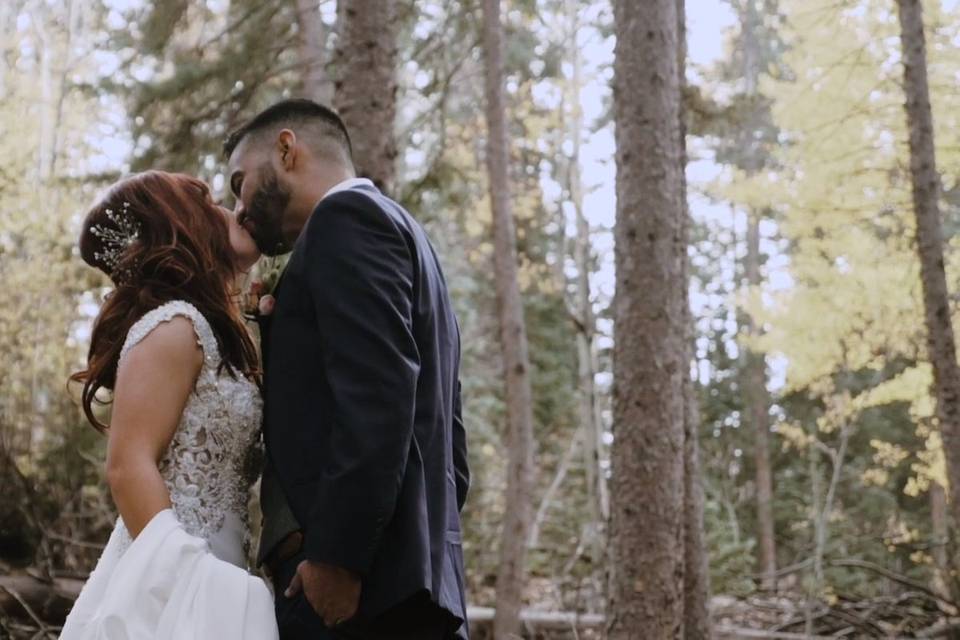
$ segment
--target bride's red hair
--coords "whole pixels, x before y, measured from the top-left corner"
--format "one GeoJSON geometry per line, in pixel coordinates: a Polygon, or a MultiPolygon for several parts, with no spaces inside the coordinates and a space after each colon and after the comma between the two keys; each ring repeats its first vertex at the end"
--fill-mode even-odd
{"type": "Polygon", "coordinates": [[[196,307],[208,321],[216,337],[222,359],[219,367],[259,380],[258,355],[238,306],[233,302],[238,273],[225,215],[213,201],[206,183],[186,175],[149,171],[120,180],[88,212],[83,224],[79,243],[82,260],[112,277],[116,286],[108,295],[94,323],[86,369],[73,374],[71,380],[83,383],[81,400],[85,416],[98,431],[108,428],[95,417],[93,405],[105,403],[96,397],[101,388],[114,389],[120,351],[130,327],[148,311],[172,300],[184,300],[196,307]],[[109,215],[108,210],[128,216],[139,226],[138,238],[113,261],[103,258],[104,244],[92,228],[117,229],[116,215],[109,215]]]}

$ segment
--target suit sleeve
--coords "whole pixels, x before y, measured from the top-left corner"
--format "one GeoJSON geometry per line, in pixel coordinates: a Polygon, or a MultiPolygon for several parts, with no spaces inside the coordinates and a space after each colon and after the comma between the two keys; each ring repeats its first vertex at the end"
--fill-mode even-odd
{"type": "Polygon", "coordinates": [[[306,279],[314,303],[323,355],[322,363],[332,399],[331,432],[328,450],[323,453],[323,474],[306,529],[305,550],[307,558],[364,573],[370,568],[386,524],[392,519],[412,439],[419,356],[412,332],[413,266],[408,246],[396,224],[365,196],[347,192],[326,198],[312,216],[305,239],[306,279]]]}
{"type": "Polygon", "coordinates": [[[457,500],[458,511],[462,511],[465,504],[470,483],[470,474],[468,464],[466,434],[462,417],[461,385],[458,380],[455,398],[453,418],[453,458],[455,473],[457,500]]]}

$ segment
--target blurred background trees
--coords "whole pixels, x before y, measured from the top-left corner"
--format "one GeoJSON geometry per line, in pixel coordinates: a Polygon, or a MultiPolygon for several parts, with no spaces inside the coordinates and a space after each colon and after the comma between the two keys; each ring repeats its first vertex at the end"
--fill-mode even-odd
{"type": "MultiPolygon", "coordinates": [[[[650,328],[655,313],[677,309],[663,354],[677,364],[669,385],[670,420],[615,409],[613,352],[620,367],[653,371],[629,332],[614,343],[614,222],[632,215],[641,228],[663,212],[644,197],[613,198],[615,162],[648,162],[652,171],[682,172],[683,146],[662,157],[626,135],[642,104],[612,91],[615,35],[639,24],[616,21],[612,3],[583,0],[501,0],[503,149],[491,155],[481,1],[337,0],[8,0],[0,4],[0,262],[5,298],[0,310],[0,634],[31,637],[39,626],[12,594],[39,594],[32,613],[54,629],[75,587],[93,564],[115,517],[102,477],[103,439],[85,424],[64,381],[83,361],[89,328],[108,283],[81,263],[74,244],[85,207],[113,178],[150,167],[199,174],[229,206],[219,145],[227,131],[278,98],[305,95],[333,103],[347,115],[366,160],[359,164],[425,223],[444,264],[462,328],[464,401],[475,481],[465,514],[468,593],[483,635],[497,598],[505,514],[523,514],[517,608],[527,636],[595,637],[627,606],[608,589],[608,569],[650,559],[636,541],[670,530],[683,537],[690,487],[701,487],[714,630],[748,627],[828,634],[850,627],[863,636],[909,633],[949,623],[957,614],[948,476],[934,385],[934,357],[957,358],[928,348],[906,106],[915,89],[905,81],[898,0],[687,0],[688,36],[694,49],[717,15],[723,22],[722,48],[707,62],[681,59],[666,107],[679,119],[672,135],[686,129],[687,180],[659,181],[680,219],[671,259],[682,279],[653,288],[616,283],[650,328]],[[509,395],[503,365],[497,255],[490,173],[507,182],[516,270],[510,278],[520,298],[528,352],[529,399],[522,398],[535,451],[528,497],[507,493],[511,454],[509,395]],[[665,520],[636,524],[623,510],[667,493],[665,520]],[[698,443],[701,473],[684,481],[683,443],[698,443]],[[690,331],[685,326],[680,288],[689,290],[690,331]],[[634,464],[651,477],[617,475],[634,464]],[[666,460],[663,475],[644,464],[666,460]]],[[[921,3],[936,172],[948,319],[956,320],[960,199],[958,3],[950,0],[921,3]]],[[[652,581],[631,598],[672,597],[669,620],[693,609],[687,594],[652,581]]],[[[693,576],[695,561],[671,557],[675,580],[693,576]]],[[[624,388],[622,393],[651,393],[649,372],[624,388]]],[[[627,256],[663,269],[662,257],[634,249],[627,256]]],[[[685,26],[678,20],[671,41],[679,52],[685,26]]],[[[650,70],[625,63],[625,79],[650,70]]],[[[664,547],[685,554],[680,538],[664,547]]]]}

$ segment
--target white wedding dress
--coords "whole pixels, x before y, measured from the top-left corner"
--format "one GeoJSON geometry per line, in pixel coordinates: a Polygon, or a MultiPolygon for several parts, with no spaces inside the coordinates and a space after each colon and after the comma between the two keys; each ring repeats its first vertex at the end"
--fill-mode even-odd
{"type": "Polygon", "coordinates": [[[218,371],[220,356],[215,336],[203,315],[188,302],[173,301],[149,312],[131,327],[121,352],[120,359],[157,326],[179,315],[191,320],[205,358],[195,388],[182,413],[181,421],[159,466],[174,505],[153,518],[134,541],[119,518],[98,562],[66,621],[60,637],[64,640],[268,640],[278,637],[272,597],[263,580],[246,572],[249,535],[247,508],[249,490],[258,472],[257,456],[263,402],[255,384],[245,378],[218,371]]]}

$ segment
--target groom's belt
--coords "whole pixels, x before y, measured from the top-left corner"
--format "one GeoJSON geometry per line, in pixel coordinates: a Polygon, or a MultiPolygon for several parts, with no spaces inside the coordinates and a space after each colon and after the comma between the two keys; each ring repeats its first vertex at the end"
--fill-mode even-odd
{"type": "Polygon", "coordinates": [[[304,537],[301,531],[294,531],[288,535],[280,542],[275,547],[265,559],[264,563],[272,575],[276,575],[281,565],[301,551],[304,537]]]}

